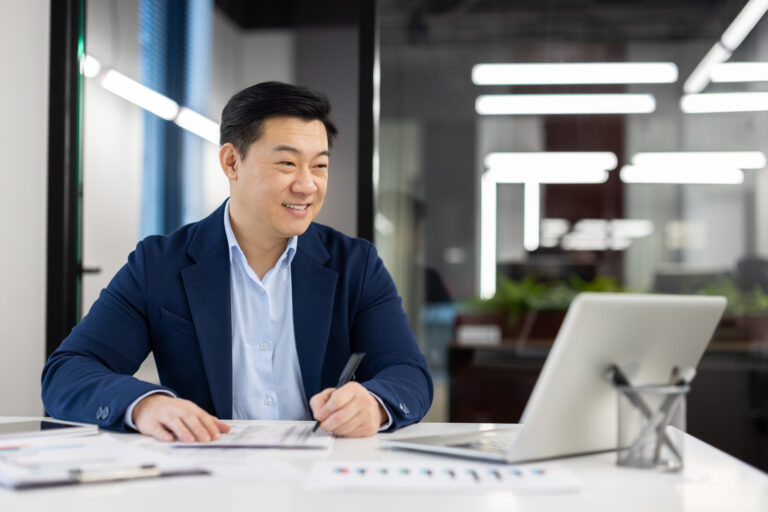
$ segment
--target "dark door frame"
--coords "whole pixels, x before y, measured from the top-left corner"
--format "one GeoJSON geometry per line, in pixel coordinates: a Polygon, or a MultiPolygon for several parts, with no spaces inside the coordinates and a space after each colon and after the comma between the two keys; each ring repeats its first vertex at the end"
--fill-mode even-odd
{"type": "Polygon", "coordinates": [[[79,63],[84,50],[85,12],[85,0],[50,0],[49,124],[48,137],[48,220],[47,245],[46,354],[52,353],[80,319],[80,278],[81,180],[82,130],[82,80],[79,71],[79,63]]]}

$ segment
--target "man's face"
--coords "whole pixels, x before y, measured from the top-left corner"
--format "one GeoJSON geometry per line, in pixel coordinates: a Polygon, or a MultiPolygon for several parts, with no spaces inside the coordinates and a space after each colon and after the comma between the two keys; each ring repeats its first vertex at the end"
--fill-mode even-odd
{"type": "Polygon", "coordinates": [[[304,233],[321,209],[327,188],[329,156],[326,128],[320,120],[309,121],[295,117],[275,117],[264,120],[262,136],[250,146],[244,159],[235,152],[235,180],[224,168],[231,182],[231,201],[230,210],[236,223],[254,236],[263,237],[265,242],[280,238],[287,238],[304,233]]]}

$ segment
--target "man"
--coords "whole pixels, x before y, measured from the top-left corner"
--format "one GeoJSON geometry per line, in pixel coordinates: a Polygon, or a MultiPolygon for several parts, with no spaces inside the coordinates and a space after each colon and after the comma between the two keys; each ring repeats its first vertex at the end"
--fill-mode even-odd
{"type": "Polygon", "coordinates": [[[229,427],[218,419],[317,419],[322,429],[340,436],[369,436],[380,430],[392,430],[420,420],[432,402],[432,381],[400,304],[398,294],[373,245],[311,222],[322,208],[329,174],[329,149],[336,131],[329,119],[330,105],[325,97],[307,89],[274,81],[251,86],[233,96],[222,112],[220,164],[230,183],[230,198],[210,216],[166,236],[151,236],[141,242],[86,315],[48,360],[42,374],[42,396],[47,412],[58,418],[97,423],[106,429],[132,428],[162,440],[205,441],[218,439],[229,427]],[[162,386],[139,381],[131,376],[152,350],[162,386]],[[366,352],[353,382],[333,388],[351,352],[366,352]]]}

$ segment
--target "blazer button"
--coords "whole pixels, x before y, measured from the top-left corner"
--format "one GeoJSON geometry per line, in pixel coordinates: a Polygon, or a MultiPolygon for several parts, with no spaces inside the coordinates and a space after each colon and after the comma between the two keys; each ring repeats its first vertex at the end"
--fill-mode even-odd
{"type": "Polygon", "coordinates": [[[101,406],[97,408],[96,415],[96,419],[99,420],[106,420],[110,412],[110,408],[107,406],[101,406]]]}

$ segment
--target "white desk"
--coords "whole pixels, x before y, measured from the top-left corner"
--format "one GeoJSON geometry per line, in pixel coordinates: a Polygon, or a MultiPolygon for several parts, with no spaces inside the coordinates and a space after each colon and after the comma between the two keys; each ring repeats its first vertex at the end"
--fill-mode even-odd
{"type": "MultiPolygon", "coordinates": [[[[615,465],[615,455],[610,454],[576,458],[558,461],[583,479],[585,486],[580,493],[557,495],[518,495],[509,491],[437,493],[400,492],[396,493],[325,493],[303,490],[300,481],[262,482],[249,478],[228,480],[212,477],[188,477],[14,492],[0,488],[0,512],[58,511],[139,512],[158,510],[173,512],[270,511],[282,510],[339,512],[343,510],[400,512],[501,511],[665,511],[768,511],[768,474],[755,469],[688,435],[685,446],[685,470],[679,474],[661,474],[653,471],[620,468],[615,465]]],[[[314,460],[422,460],[426,457],[440,462],[447,459],[379,448],[379,438],[335,440],[333,451],[320,454],[307,451],[270,451],[271,455],[304,472],[309,471],[314,460]]],[[[379,437],[422,435],[477,430],[480,425],[424,423],[379,437]]],[[[123,439],[134,439],[126,435],[118,435],[123,439]]]]}

